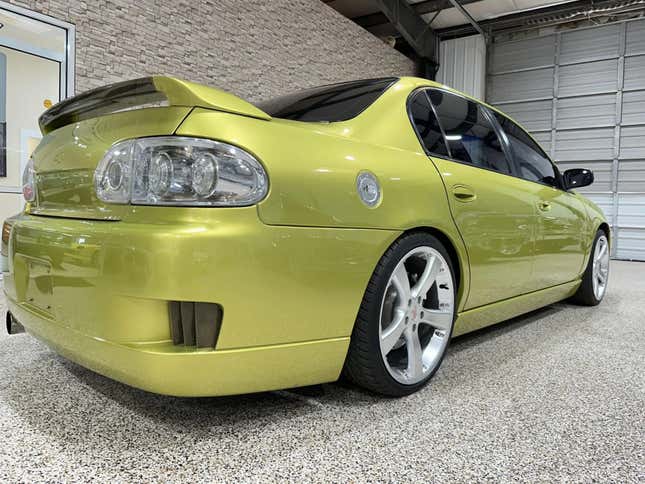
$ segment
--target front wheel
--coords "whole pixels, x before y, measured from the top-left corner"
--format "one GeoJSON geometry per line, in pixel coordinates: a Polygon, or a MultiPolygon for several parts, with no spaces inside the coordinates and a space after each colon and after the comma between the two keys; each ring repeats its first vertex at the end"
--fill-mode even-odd
{"type": "Polygon", "coordinates": [[[598,305],[602,300],[605,294],[608,282],[609,268],[609,245],[607,237],[603,230],[598,230],[593,243],[589,260],[579,288],[572,298],[573,302],[583,305],[592,306],[598,305]]]}
{"type": "Polygon", "coordinates": [[[427,383],[440,366],[444,356],[453,330],[456,294],[454,273],[447,251],[438,239],[428,234],[416,233],[404,237],[395,242],[381,259],[371,278],[363,299],[355,325],[345,366],[345,374],[354,382],[372,391],[389,396],[404,396],[416,391],[427,383]]]}

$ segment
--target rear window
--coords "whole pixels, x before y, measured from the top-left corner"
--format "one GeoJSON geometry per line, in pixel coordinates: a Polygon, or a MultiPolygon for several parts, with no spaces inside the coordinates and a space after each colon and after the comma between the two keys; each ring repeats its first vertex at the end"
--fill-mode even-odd
{"type": "Polygon", "coordinates": [[[257,104],[257,107],[273,117],[293,120],[313,122],[333,122],[349,120],[355,117],[372,104],[390,86],[399,79],[396,78],[383,78],[377,79],[354,81],[318,87],[267,100],[257,104]]]}

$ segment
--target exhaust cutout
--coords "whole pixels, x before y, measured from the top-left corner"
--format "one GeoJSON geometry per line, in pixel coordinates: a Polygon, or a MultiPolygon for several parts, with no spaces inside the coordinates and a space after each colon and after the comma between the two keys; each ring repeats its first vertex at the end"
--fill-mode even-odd
{"type": "Polygon", "coordinates": [[[6,317],[6,329],[8,334],[11,335],[17,334],[25,332],[24,328],[13,316],[10,312],[7,312],[6,317]]]}

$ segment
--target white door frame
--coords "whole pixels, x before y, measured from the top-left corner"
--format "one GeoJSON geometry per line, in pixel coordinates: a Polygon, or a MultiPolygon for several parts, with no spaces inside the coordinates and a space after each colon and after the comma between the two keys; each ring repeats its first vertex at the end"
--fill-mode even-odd
{"type": "MultiPolygon", "coordinates": [[[[75,94],[75,45],[76,29],[74,25],[40,13],[0,0],[0,10],[5,10],[37,21],[46,23],[60,28],[64,30],[66,34],[66,45],[64,57],[41,49],[36,50],[32,47],[18,43],[11,43],[9,46],[5,40],[1,45],[7,44],[8,47],[12,47],[24,52],[46,58],[58,62],[60,66],[60,79],[65,81],[60,83],[60,99],[62,100],[75,94]]],[[[21,193],[20,187],[7,187],[0,186],[0,193],[21,193]]],[[[30,132],[31,135],[35,134],[30,132]]]]}

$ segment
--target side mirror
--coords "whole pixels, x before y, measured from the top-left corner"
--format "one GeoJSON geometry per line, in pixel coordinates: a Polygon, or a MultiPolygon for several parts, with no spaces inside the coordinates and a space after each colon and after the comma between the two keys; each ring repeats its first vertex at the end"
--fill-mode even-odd
{"type": "Polygon", "coordinates": [[[579,188],[591,185],[594,181],[594,176],[592,171],[585,169],[576,168],[567,170],[563,174],[563,178],[566,190],[577,188],[579,188]]]}

